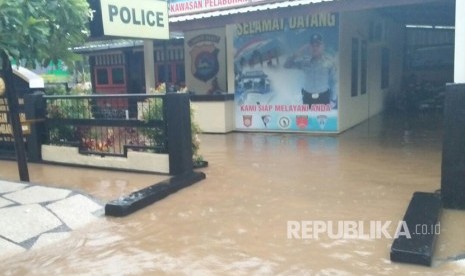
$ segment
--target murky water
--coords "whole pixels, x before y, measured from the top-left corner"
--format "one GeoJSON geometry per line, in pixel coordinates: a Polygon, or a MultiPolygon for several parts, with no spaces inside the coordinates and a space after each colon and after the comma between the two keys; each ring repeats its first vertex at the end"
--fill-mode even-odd
{"type": "MultiPolygon", "coordinates": [[[[465,275],[465,260],[452,261],[460,258],[465,251],[465,212],[446,210],[441,221],[441,231],[433,268],[391,263],[389,257],[392,240],[386,237],[376,238],[332,239],[324,233],[317,238],[288,238],[287,227],[289,221],[361,221],[365,223],[372,221],[393,222],[387,229],[393,236],[398,222],[402,218],[413,192],[418,191],[432,192],[440,188],[441,145],[442,141],[441,118],[428,116],[409,118],[385,115],[376,117],[338,136],[333,137],[298,134],[233,133],[225,135],[202,135],[201,152],[210,165],[202,170],[208,175],[206,179],[163,200],[124,218],[104,218],[86,228],[73,232],[71,238],[59,244],[21,254],[0,262],[0,271],[5,275],[165,275],[450,275],[465,275]]],[[[159,181],[166,176],[88,170],[54,166],[30,165],[31,181],[57,186],[75,188],[88,193],[103,201],[113,199],[159,181]]],[[[1,161],[0,179],[17,179],[14,163],[1,161]]]]}

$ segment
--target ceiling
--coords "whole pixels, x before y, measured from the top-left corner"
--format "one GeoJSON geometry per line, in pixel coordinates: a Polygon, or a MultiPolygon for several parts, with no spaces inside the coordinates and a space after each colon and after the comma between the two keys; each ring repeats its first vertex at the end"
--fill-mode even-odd
{"type": "Polygon", "coordinates": [[[378,9],[380,13],[392,18],[398,22],[400,22],[406,25],[420,25],[451,26],[455,26],[455,0],[442,0],[435,2],[392,7],[382,8],[378,9]]]}

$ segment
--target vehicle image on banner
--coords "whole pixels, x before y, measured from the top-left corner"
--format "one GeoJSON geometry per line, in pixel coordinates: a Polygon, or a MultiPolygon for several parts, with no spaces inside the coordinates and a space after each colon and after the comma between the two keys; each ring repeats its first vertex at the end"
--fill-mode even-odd
{"type": "Polygon", "coordinates": [[[270,80],[267,74],[260,70],[255,71],[250,71],[246,72],[242,75],[238,81],[237,95],[239,96],[239,103],[244,104],[251,101],[253,98],[253,103],[254,103],[261,98],[261,95],[269,94],[271,92],[270,85],[270,80]]]}

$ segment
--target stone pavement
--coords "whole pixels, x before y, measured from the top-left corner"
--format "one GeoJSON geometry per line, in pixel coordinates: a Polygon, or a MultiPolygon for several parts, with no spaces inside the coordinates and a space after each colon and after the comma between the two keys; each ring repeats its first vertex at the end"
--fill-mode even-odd
{"type": "Polygon", "coordinates": [[[27,183],[20,183],[0,180],[0,260],[10,255],[41,247],[64,239],[69,236],[71,231],[81,227],[95,220],[104,215],[104,204],[84,194],[72,190],[59,188],[53,188],[27,183]]]}

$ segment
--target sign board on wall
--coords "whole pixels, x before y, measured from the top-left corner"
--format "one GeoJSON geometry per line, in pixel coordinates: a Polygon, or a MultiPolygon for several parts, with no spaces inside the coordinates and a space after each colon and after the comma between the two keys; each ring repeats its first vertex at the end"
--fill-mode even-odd
{"type": "Polygon", "coordinates": [[[226,93],[226,57],[225,28],[212,29],[197,31],[186,32],[184,39],[186,78],[188,89],[198,94],[215,94],[226,93]]]}
{"type": "MultiPolygon", "coordinates": [[[[12,142],[14,141],[12,129],[10,122],[9,115],[8,100],[4,97],[0,95],[0,142],[12,142]]],[[[26,122],[26,118],[25,113],[19,113],[22,130],[25,135],[30,134],[30,126],[28,122],[26,122]]],[[[20,105],[23,105],[23,99],[19,99],[20,105]]]]}
{"type": "Polygon", "coordinates": [[[235,111],[236,130],[246,130],[314,132],[338,132],[338,63],[339,27],[338,14],[324,13],[286,18],[279,18],[248,22],[235,25],[235,31],[233,39],[234,48],[235,98],[235,111]]]}
{"type": "MultiPolygon", "coordinates": [[[[12,128],[10,123],[11,121],[9,118],[10,114],[8,104],[8,100],[5,95],[6,89],[6,85],[1,75],[0,76],[0,149],[2,146],[2,142],[12,142],[14,141],[12,128]]],[[[30,134],[30,128],[29,123],[26,123],[26,113],[19,113],[19,116],[23,133],[24,134],[30,134]]],[[[24,99],[19,99],[18,101],[20,105],[24,104],[24,99]]]]}
{"type": "Polygon", "coordinates": [[[208,11],[217,10],[228,8],[234,8],[242,6],[246,6],[258,2],[263,2],[266,0],[170,0],[169,9],[169,15],[173,16],[190,13],[199,13],[208,11]]]}
{"type": "Polygon", "coordinates": [[[91,19],[91,36],[95,37],[102,36],[112,36],[145,39],[169,39],[168,4],[166,1],[151,0],[139,0],[135,1],[129,0],[100,0],[100,3],[96,0],[89,2],[94,13],[91,19]]]}

